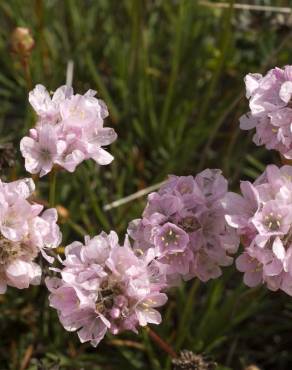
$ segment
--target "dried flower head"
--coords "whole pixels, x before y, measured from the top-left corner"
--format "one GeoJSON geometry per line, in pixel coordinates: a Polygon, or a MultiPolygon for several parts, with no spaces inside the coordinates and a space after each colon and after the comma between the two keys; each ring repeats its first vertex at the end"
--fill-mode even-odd
{"type": "Polygon", "coordinates": [[[179,355],[179,357],[172,360],[173,370],[214,370],[217,368],[217,364],[215,362],[209,361],[201,355],[194,354],[194,353],[188,350],[182,350],[179,355]]]}

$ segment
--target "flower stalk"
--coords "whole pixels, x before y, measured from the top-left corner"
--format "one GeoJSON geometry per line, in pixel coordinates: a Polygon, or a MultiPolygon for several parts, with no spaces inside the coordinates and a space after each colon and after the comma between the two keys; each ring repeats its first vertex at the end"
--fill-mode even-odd
{"type": "Polygon", "coordinates": [[[50,180],[49,197],[49,203],[50,207],[54,207],[55,206],[56,198],[56,190],[57,174],[57,170],[54,168],[51,173],[50,176],[50,180]]]}
{"type": "Polygon", "coordinates": [[[176,358],[177,356],[176,352],[174,350],[169,344],[165,342],[165,340],[160,337],[154,330],[149,327],[146,327],[146,331],[149,336],[159,347],[161,349],[165,352],[172,358],[176,358]]]}

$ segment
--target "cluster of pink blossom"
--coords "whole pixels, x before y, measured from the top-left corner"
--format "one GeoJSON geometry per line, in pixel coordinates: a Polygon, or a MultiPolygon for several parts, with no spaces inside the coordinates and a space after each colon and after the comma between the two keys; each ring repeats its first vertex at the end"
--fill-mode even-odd
{"type": "Polygon", "coordinates": [[[30,284],[35,285],[39,285],[41,274],[41,267],[34,261],[40,251],[46,259],[51,260],[45,253],[45,249],[54,248],[58,246],[61,240],[61,235],[58,227],[56,223],[57,219],[57,213],[55,209],[49,209],[43,212],[43,206],[35,203],[30,203],[28,199],[31,194],[34,190],[34,183],[30,178],[9,183],[0,182],[0,294],[6,293],[7,285],[15,287],[19,289],[27,288],[30,284]]]}
{"type": "Polygon", "coordinates": [[[241,182],[241,189],[242,195],[231,193],[227,194],[223,203],[226,211],[226,219],[229,225],[236,228],[241,238],[244,249],[242,253],[236,260],[236,265],[238,270],[244,272],[244,282],[251,287],[264,283],[272,290],[276,290],[281,289],[292,296],[292,166],[284,166],[280,168],[274,165],[269,165],[261,176],[252,184],[247,181],[241,182]]]}
{"type": "Polygon", "coordinates": [[[278,151],[286,158],[292,159],[292,133],[291,129],[292,115],[292,107],[291,103],[292,89],[292,66],[286,66],[282,69],[278,68],[271,69],[264,77],[260,74],[249,74],[245,77],[246,91],[246,96],[249,100],[250,112],[240,118],[240,129],[247,130],[255,128],[256,130],[253,140],[257,145],[265,145],[267,149],[274,149],[278,151]]]}
{"type": "Polygon", "coordinates": [[[40,176],[44,176],[51,171],[54,165],[58,165],[70,172],[75,171],[76,167],[83,161],[90,158],[94,159],[98,164],[103,165],[109,164],[113,159],[111,155],[101,147],[114,142],[117,136],[115,132],[112,128],[103,127],[103,120],[108,114],[108,110],[104,102],[95,98],[96,91],[91,90],[87,91],[84,95],[74,94],[72,89],[65,86],[59,87],[51,97],[45,87],[41,85],[37,85],[34,90],[29,93],[29,100],[38,117],[36,127],[30,130],[29,137],[24,137],[21,141],[20,146],[22,154],[25,159],[25,166],[27,171],[33,174],[40,173],[40,176]]]}
{"type": "Polygon", "coordinates": [[[46,284],[51,293],[49,298],[51,306],[57,309],[60,320],[65,329],[69,331],[77,331],[81,342],[90,341],[93,346],[97,346],[108,330],[114,334],[127,330],[137,331],[137,325],[144,326],[148,323],[160,324],[161,316],[155,308],[164,305],[168,297],[160,291],[165,285],[153,260],[151,252],[142,257],[136,256],[127,238],[124,245],[120,246],[115,231],[109,234],[103,233],[91,239],[86,236],[85,245],[76,241],[65,248],[65,260],[61,263],[65,266],[60,270],[61,278],[46,278],[46,284]]]}
{"type": "MultiPolygon", "coordinates": [[[[272,290],[281,289],[292,296],[292,166],[277,167],[271,164],[253,184],[247,181],[241,182],[242,196],[228,191],[228,185],[220,170],[208,169],[195,176],[170,176],[158,191],[150,194],[142,217],[129,223],[128,232],[134,243],[132,248],[127,236],[122,247],[115,232],[103,233],[92,238],[86,237],[85,244],[74,242],[66,247],[61,269],[50,268],[61,276],[46,278],[46,284],[50,292],[50,305],[58,311],[59,318],[66,331],[77,331],[81,342],[89,341],[96,347],[107,331],[116,334],[125,330],[137,331],[138,326],[161,323],[160,313],[155,309],[167,303],[167,296],[163,291],[183,280],[197,278],[205,282],[219,277],[222,273],[221,267],[232,265],[241,238],[244,249],[236,260],[237,269],[244,273],[244,282],[251,287],[264,283],[272,290]]],[[[38,117],[36,127],[30,130],[30,136],[21,139],[21,149],[27,171],[43,176],[52,170],[54,165],[58,165],[71,172],[84,160],[91,158],[101,165],[110,163],[113,157],[102,148],[117,139],[114,129],[103,127],[103,120],[108,114],[105,104],[94,97],[95,93],[90,89],[85,95],[73,94],[73,90],[65,86],[58,88],[52,97],[42,85],[37,85],[28,98],[38,117]]],[[[56,222],[57,214],[55,209],[46,210],[41,214],[43,206],[27,201],[35,187],[32,181],[27,179],[9,183],[0,183],[0,293],[4,293],[7,285],[23,288],[40,282],[41,268],[33,261],[40,252],[51,262],[44,249],[58,246],[61,236],[56,222]]],[[[292,91],[292,66],[287,66],[283,69],[275,68],[264,77],[258,74],[248,74],[245,80],[251,111],[241,118],[241,129],[257,128],[254,140],[258,145],[264,144],[269,149],[276,149],[287,158],[292,158],[292,137],[291,133],[292,111],[291,99],[292,91]]]]}
{"type": "Polygon", "coordinates": [[[156,260],[161,269],[167,277],[168,284],[176,284],[182,278],[186,280],[196,277],[205,282],[220,276],[222,272],[220,266],[229,266],[233,261],[232,255],[238,250],[239,240],[235,230],[225,222],[222,200],[227,192],[227,181],[221,174],[221,170],[213,170],[207,169],[194,177],[190,176],[184,177],[170,176],[168,181],[156,192],[149,195],[147,205],[143,213],[142,219],[135,220],[130,223],[128,231],[130,236],[135,240],[134,249],[144,252],[153,249],[155,254],[156,260]]]}

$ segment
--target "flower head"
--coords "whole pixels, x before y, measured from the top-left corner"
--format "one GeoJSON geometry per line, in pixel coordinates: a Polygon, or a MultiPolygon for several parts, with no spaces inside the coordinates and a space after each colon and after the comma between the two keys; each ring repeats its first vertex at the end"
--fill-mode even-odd
{"type": "Polygon", "coordinates": [[[150,253],[142,257],[137,257],[126,238],[124,246],[119,246],[117,235],[112,231],[109,235],[103,233],[91,239],[86,237],[85,244],[75,242],[65,248],[65,259],[63,263],[64,267],[60,270],[61,278],[47,278],[46,282],[50,293],[50,305],[57,309],[60,320],[65,329],[71,331],[78,331],[78,335],[81,342],[90,341],[93,346],[97,345],[108,330],[114,334],[127,330],[137,331],[137,326],[144,326],[148,323],[160,324],[162,318],[156,308],[163,305],[168,298],[161,291],[165,284],[159,276],[159,272],[152,263],[152,257],[150,253]]]}
{"type": "Polygon", "coordinates": [[[249,286],[253,286],[264,283],[272,290],[282,289],[292,296],[292,272],[291,268],[292,242],[292,167],[286,166],[279,168],[273,165],[269,165],[264,172],[253,184],[244,181],[241,186],[242,196],[232,193],[228,193],[223,202],[226,212],[226,219],[229,224],[237,229],[238,234],[242,237],[244,248],[244,252],[236,259],[236,265],[239,271],[244,272],[244,282],[249,286]]]}
{"type": "Polygon", "coordinates": [[[32,180],[28,179],[8,183],[0,182],[0,295],[6,292],[7,285],[21,289],[26,288],[31,284],[35,285],[39,284],[41,275],[41,267],[34,261],[40,252],[44,255],[44,257],[50,260],[50,257],[46,255],[45,249],[56,248],[61,240],[61,235],[58,227],[56,223],[57,219],[57,214],[55,209],[49,209],[43,212],[43,208],[40,204],[31,203],[28,198],[34,190],[34,184],[32,180]]]}
{"type": "Polygon", "coordinates": [[[292,138],[291,129],[292,109],[291,105],[292,89],[292,66],[286,66],[282,69],[278,68],[271,69],[265,76],[258,74],[248,74],[245,78],[246,92],[246,96],[249,100],[250,112],[240,118],[240,127],[244,130],[257,129],[253,139],[257,145],[265,145],[267,149],[274,149],[278,151],[287,158],[292,158],[292,138]]]}
{"type": "Polygon", "coordinates": [[[239,243],[239,239],[235,232],[227,223],[224,218],[224,210],[221,202],[227,191],[227,182],[219,170],[211,170],[207,169],[195,177],[190,176],[184,177],[170,176],[168,180],[157,193],[150,194],[142,219],[136,220],[130,223],[128,231],[135,242],[133,247],[143,253],[150,250],[154,251],[156,260],[162,272],[166,275],[169,284],[176,283],[179,277],[186,279],[197,277],[203,281],[221,276],[221,267],[231,264],[233,260],[231,256],[237,249],[239,243]]]}
{"type": "Polygon", "coordinates": [[[175,358],[172,360],[173,370],[214,370],[217,368],[217,364],[215,362],[211,361],[203,356],[199,354],[196,354],[188,350],[182,350],[179,354],[178,358],[175,358]]]}
{"type": "Polygon", "coordinates": [[[95,92],[90,90],[82,96],[78,94],[74,95],[72,89],[65,86],[59,87],[51,97],[45,87],[41,85],[37,85],[34,90],[29,93],[29,100],[38,117],[36,127],[30,131],[29,136],[24,137],[21,141],[20,147],[22,154],[25,159],[25,166],[28,172],[33,173],[40,173],[40,177],[50,172],[54,165],[58,165],[70,172],[75,171],[76,167],[83,161],[91,158],[101,165],[109,164],[114,158],[102,147],[110,144],[115,141],[117,136],[114,130],[110,128],[103,127],[103,120],[108,114],[105,103],[95,98],[95,92]]]}

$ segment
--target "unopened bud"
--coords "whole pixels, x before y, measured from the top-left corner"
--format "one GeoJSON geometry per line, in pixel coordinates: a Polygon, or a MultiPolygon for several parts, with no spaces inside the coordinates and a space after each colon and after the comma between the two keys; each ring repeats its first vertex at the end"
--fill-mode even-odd
{"type": "Polygon", "coordinates": [[[62,222],[64,222],[68,219],[70,215],[68,209],[67,209],[61,205],[57,205],[56,208],[59,216],[62,222]]]}
{"type": "Polygon", "coordinates": [[[23,27],[16,27],[11,36],[11,45],[13,52],[22,56],[28,56],[33,48],[35,44],[35,42],[30,30],[30,29],[23,27]]]}

